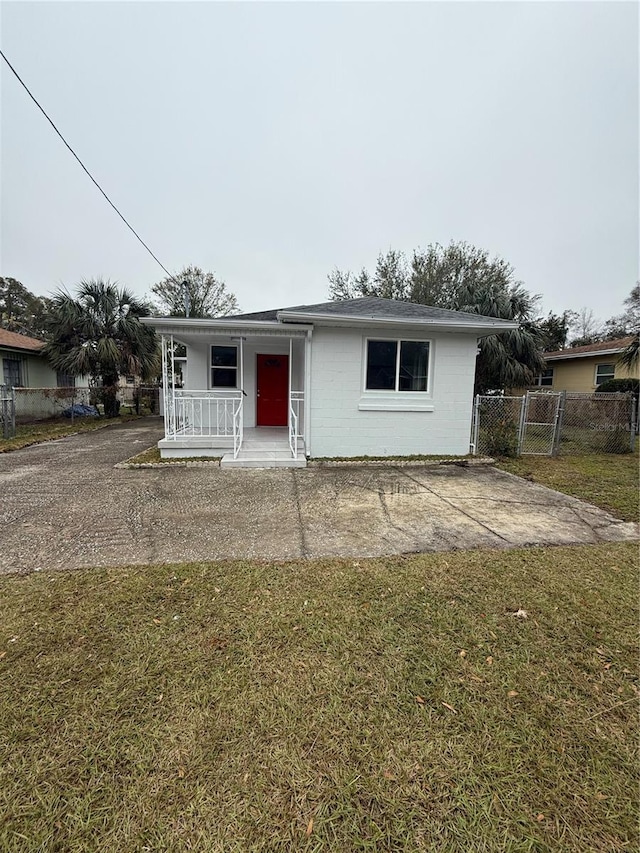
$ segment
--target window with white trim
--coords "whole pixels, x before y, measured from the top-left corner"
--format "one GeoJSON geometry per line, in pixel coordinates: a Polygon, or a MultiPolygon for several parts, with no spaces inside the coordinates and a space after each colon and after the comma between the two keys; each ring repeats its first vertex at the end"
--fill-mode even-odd
{"type": "Polygon", "coordinates": [[[597,364],[596,369],[595,384],[597,386],[611,379],[615,378],[615,363],[604,363],[602,364],[597,364]]]}
{"type": "Polygon", "coordinates": [[[22,370],[22,359],[18,358],[9,358],[5,357],[3,360],[3,382],[5,386],[12,387],[20,387],[23,385],[22,370]]]}
{"type": "Polygon", "coordinates": [[[211,388],[237,388],[238,350],[236,346],[224,346],[212,345],[211,350],[211,388]]]}
{"type": "Polygon", "coordinates": [[[368,339],[367,344],[365,387],[366,391],[426,392],[428,387],[430,343],[426,341],[377,339],[368,339]]]}
{"type": "Polygon", "coordinates": [[[533,384],[536,386],[548,387],[553,385],[553,376],[554,372],[553,368],[549,368],[544,370],[536,376],[533,384]]]}

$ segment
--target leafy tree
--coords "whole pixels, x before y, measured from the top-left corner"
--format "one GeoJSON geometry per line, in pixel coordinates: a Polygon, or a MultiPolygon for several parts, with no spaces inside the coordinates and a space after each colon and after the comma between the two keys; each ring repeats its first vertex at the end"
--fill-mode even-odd
{"type": "Polygon", "coordinates": [[[624,302],[625,310],[619,315],[613,317],[605,322],[605,339],[609,340],[634,335],[640,334],[640,282],[637,282],[624,302]]]}
{"type": "Polygon", "coordinates": [[[216,279],[213,273],[204,271],[198,267],[190,265],[184,268],[173,277],[168,277],[152,286],[151,291],[160,300],[159,311],[162,315],[177,317],[185,317],[185,281],[189,307],[189,316],[193,318],[208,318],[228,315],[239,311],[238,303],[235,295],[227,290],[225,283],[216,279]]]}
{"type": "Polygon", "coordinates": [[[139,319],[150,314],[148,305],[134,297],[128,290],[108,281],[93,279],[79,284],[75,297],[61,290],[54,295],[48,326],[49,339],[43,351],[54,368],[71,376],[88,375],[100,387],[106,417],[117,417],[119,408],[116,396],[118,382],[120,374],[137,375],[147,380],[158,372],[158,345],[154,330],[141,324],[139,319]]]}
{"type": "Polygon", "coordinates": [[[462,242],[447,245],[431,244],[425,249],[415,249],[409,265],[402,253],[394,250],[379,256],[374,276],[369,276],[364,269],[357,278],[349,272],[334,271],[329,277],[331,298],[340,299],[373,296],[401,299],[423,304],[520,322],[518,330],[482,338],[476,366],[476,393],[492,389],[527,385],[544,365],[541,354],[544,338],[533,322],[538,297],[528,293],[521,282],[516,281],[513,268],[503,259],[490,257],[486,251],[462,242]]]}
{"type": "Polygon", "coordinates": [[[40,338],[44,337],[46,326],[46,316],[50,306],[50,300],[44,297],[38,297],[28,290],[21,282],[11,277],[0,277],[0,327],[12,331],[29,336],[40,338]]]}

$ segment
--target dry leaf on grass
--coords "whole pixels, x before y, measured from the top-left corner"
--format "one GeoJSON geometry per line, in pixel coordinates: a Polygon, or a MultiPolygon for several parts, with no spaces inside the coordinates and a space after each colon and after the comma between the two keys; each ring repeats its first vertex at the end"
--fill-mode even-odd
{"type": "Polygon", "coordinates": [[[314,819],[312,816],[309,821],[307,826],[306,833],[307,837],[309,837],[313,831],[314,819]]]}
{"type": "Polygon", "coordinates": [[[425,702],[424,698],[420,696],[417,696],[416,695],[415,700],[418,704],[423,705],[425,704],[425,702]]]}
{"type": "Polygon", "coordinates": [[[442,704],[445,707],[451,711],[455,714],[457,714],[458,713],[456,709],[454,707],[447,703],[443,701],[442,704]]]}
{"type": "Polygon", "coordinates": [[[459,656],[462,658],[465,658],[467,654],[466,649],[465,651],[464,649],[459,652],[459,656]]]}
{"type": "Polygon", "coordinates": [[[491,666],[493,663],[493,658],[492,656],[488,656],[486,659],[486,663],[491,666]]]}
{"type": "Polygon", "coordinates": [[[185,774],[185,769],[183,766],[179,766],[178,769],[177,774],[179,778],[184,778],[185,774]]]}
{"type": "Polygon", "coordinates": [[[509,690],[511,691],[508,691],[507,695],[509,698],[513,698],[519,695],[518,691],[514,690],[509,690]]]}

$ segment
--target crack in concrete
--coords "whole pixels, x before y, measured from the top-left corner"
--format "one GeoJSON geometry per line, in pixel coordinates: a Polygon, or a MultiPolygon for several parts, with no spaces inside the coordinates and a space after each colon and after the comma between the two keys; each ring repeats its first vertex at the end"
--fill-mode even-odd
{"type": "MultiPolygon", "coordinates": [[[[382,490],[378,490],[378,495],[384,519],[391,528],[396,530],[413,542],[416,547],[419,547],[419,543],[417,537],[402,527],[395,523],[391,516],[386,500],[385,494],[382,490]]],[[[385,539],[388,537],[382,537],[385,539]]]]}
{"type": "Polygon", "coordinates": [[[408,474],[403,470],[399,468],[394,468],[401,474],[419,485],[426,491],[434,495],[452,508],[466,517],[496,537],[508,544],[512,544],[510,540],[491,528],[486,524],[480,521],[445,497],[435,491],[408,474]]]}

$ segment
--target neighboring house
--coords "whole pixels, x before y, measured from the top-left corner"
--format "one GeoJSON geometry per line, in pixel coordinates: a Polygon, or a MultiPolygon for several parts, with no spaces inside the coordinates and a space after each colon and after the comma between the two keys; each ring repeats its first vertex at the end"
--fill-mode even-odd
{"type": "Polygon", "coordinates": [[[594,392],[600,384],[610,379],[638,378],[638,367],[631,369],[619,363],[622,352],[634,338],[630,336],[624,338],[552,352],[544,353],[546,369],[536,377],[536,382],[530,387],[555,391],[594,392]]]}
{"type": "Polygon", "coordinates": [[[410,303],[369,297],[211,319],[144,318],[142,322],[155,328],[162,340],[165,437],[159,443],[162,457],[223,456],[223,465],[305,465],[305,457],[343,457],[424,454],[467,454],[469,447],[477,344],[481,337],[517,328],[518,323],[410,303]],[[177,345],[186,346],[186,363],[181,361],[183,388],[175,387],[177,345]]]}
{"type": "Polygon", "coordinates": [[[44,345],[43,341],[0,328],[0,359],[2,371],[0,375],[0,384],[10,387],[22,387],[39,388],[56,386],[56,373],[48,364],[41,352],[44,345]]]}

